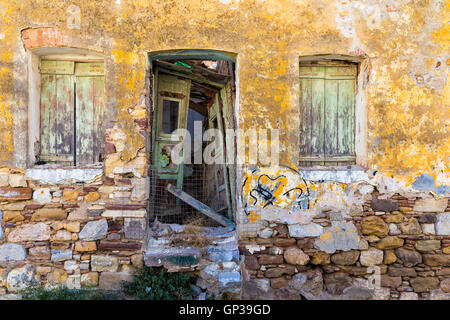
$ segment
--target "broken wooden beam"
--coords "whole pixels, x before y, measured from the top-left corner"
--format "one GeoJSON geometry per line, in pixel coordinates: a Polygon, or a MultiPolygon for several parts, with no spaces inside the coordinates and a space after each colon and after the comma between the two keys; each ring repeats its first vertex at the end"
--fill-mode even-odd
{"type": "Polygon", "coordinates": [[[209,217],[217,222],[223,226],[226,227],[234,226],[234,223],[230,220],[218,214],[213,210],[209,207],[196,199],[190,195],[183,191],[170,184],[167,185],[167,190],[172,194],[178,198],[209,217]]]}

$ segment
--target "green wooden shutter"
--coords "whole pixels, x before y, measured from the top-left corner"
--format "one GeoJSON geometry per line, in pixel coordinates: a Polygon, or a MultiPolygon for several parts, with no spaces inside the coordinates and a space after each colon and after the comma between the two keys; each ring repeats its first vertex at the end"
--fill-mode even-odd
{"type": "Polygon", "coordinates": [[[73,134],[74,130],[74,87],[73,83],[74,63],[69,61],[51,61],[43,60],[40,67],[41,75],[40,131],[41,141],[40,160],[45,162],[71,164],[73,163],[74,145],[74,138],[73,134]]]}
{"type": "Polygon", "coordinates": [[[355,65],[337,65],[333,66],[301,65],[300,70],[300,116],[301,120],[300,127],[300,165],[324,165],[349,164],[355,162],[354,136],[355,135],[354,122],[355,86],[357,69],[355,65]]]}
{"type": "Polygon", "coordinates": [[[84,165],[99,162],[104,152],[104,140],[103,117],[105,105],[104,100],[104,68],[103,63],[76,63],[75,67],[76,83],[76,107],[75,111],[76,121],[76,161],[77,165],[84,165]]]}

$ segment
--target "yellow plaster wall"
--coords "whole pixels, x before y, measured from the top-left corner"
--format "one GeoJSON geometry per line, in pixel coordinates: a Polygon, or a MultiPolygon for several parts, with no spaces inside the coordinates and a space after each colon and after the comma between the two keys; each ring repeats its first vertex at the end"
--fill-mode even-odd
{"type": "Polygon", "coordinates": [[[298,55],[364,52],[370,59],[370,81],[364,92],[368,114],[368,167],[396,176],[408,183],[413,183],[415,174],[430,173],[440,184],[448,184],[449,137],[447,128],[450,93],[448,86],[449,42],[449,0],[399,1],[380,0],[375,6],[371,1],[327,0],[156,0],[86,1],[0,0],[0,132],[1,144],[0,161],[10,161],[13,156],[14,96],[26,95],[26,85],[14,91],[12,78],[14,63],[25,63],[20,30],[29,27],[55,27],[67,35],[74,46],[104,51],[107,68],[107,106],[115,109],[111,113],[127,133],[126,147],[122,154],[122,160],[131,160],[144,145],[145,139],[133,129],[132,117],[127,110],[136,106],[144,88],[146,60],[146,52],[173,49],[214,49],[238,53],[239,105],[238,121],[241,128],[281,128],[281,164],[296,166],[298,149],[298,112],[299,104],[298,55]],[[80,29],[68,29],[67,23],[69,5],[78,5],[81,11],[80,29]]]}

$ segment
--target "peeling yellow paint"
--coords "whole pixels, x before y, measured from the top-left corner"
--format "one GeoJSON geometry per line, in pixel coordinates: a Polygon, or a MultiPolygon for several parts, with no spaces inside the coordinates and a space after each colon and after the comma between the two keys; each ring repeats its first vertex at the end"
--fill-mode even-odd
{"type": "MultiPolygon", "coordinates": [[[[14,98],[14,64],[24,63],[23,44],[20,38],[20,30],[27,27],[51,26],[57,28],[67,35],[74,47],[94,49],[104,53],[106,61],[107,105],[112,109],[108,120],[117,123],[126,135],[126,146],[120,155],[121,161],[130,161],[145,146],[145,138],[137,130],[133,120],[143,113],[131,113],[145,87],[146,56],[148,52],[175,49],[213,49],[238,53],[238,88],[239,98],[238,123],[242,129],[271,127],[282,129],[280,163],[295,167],[298,160],[299,95],[298,60],[299,55],[324,54],[348,54],[358,48],[364,51],[371,59],[372,69],[369,83],[365,90],[365,103],[368,121],[368,151],[366,156],[368,168],[377,170],[409,185],[422,173],[427,173],[441,181],[448,180],[449,162],[448,108],[450,104],[450,93],[448,83],[448,57],[450,38],[449,14],[450,0],[441,8],[431,1],[396,3],[387,12],[387,6],[378,5],[373,9],[384,18],[376,21],[364,10],[370,5],[369,1],[281,0],[258,1],[254,0],[232,1],[228,4],[217,1],[190,1],[132,0],[116,4],[110,1],[85,1],[57,2],[0,0],[0,116],[0,137],[3,148],[0,154],[0,161],[9,161],[13,158],[14,98]],[[79,6],[81,13],[80,29],[68,29],[66,8],[71,4],[79,6]],[[350,28],[354,34],[351,38],[343,33],[344,28],[350,28]],[[438,57],[447,57],[438,68],[438,57]]],[[[24,85],[19,93],[26,102],[27,92],[24,85]]]]}

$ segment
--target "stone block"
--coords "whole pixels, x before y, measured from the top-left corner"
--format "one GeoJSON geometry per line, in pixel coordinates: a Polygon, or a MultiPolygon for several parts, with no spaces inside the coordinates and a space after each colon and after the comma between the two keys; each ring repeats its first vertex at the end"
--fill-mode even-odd
{"type": "Polygon", "coordinates": [[[80,193],[80,190],[76,189],[65,189],[63,190],[62,199],[63,201],[76,202],[80,193]]]}
{"type": "Polygon", "coordinates": [[[142,246],[142,244],[137,242],[122,242],[110,241],[102,240],[98,245],[98,250],[122,250],[120,251],[139,250],[142,246]]]}
{"type": "Polygon", "coordinates": [[[3,214],[3,222],[8,223],[14,223],[24,221],[24,217],[20,212],[16,211],[4,211],[3,214]]]}
{"type": "Polygon", "coordinates": [[[125,281],[129,282],[134,280],[131,274],[123,272],[103,272],[100,274],[99,283],[99,288],[102,290],[116,291],[120,290],[120,282],[125,281]]]}
{"type": "Polygon", "coordinates": [[[56,268],[53,270],[52,277],[52,281],[56,284],[65,284],[68,277],[68,275],[66,271],[62,269],[56,268]]]}
{"type": "Polygon", "coordinates": [[[314,247],[318,249],[327,253],[331,254],[339,250],[346,251],[359,248],[360,238],[358,234],[358,231],[353,223],[349,222],[337,222],[333,221],[331,226],[324,229],[324,231],[320,238],[315,241],[314,247]]]}
{"type": "Polygon", "coordinates": [[[417,278],[412,278],[410,281],[411,285],[416,293],[420,293],[429,292],[434,289],[437,289],[439,286],[439,279],[435,277],[415,277],[417,278]]]}
{"type": "Polygon", "coordinates": [[[258,261],[260,265],[276,265],[281,264],[284,262],[283,257],[282,255],[267,255],[263,254],[265,255],[260,255],[258,261]]]}
{"type": "Polygon", "coordinates": [[[21,187],[17,188],[7,187],[0,187],[0,200],[15,200],[13,201],[20,200],[28,200],[32,198],[32,190],[31,188],[21,187]]]}
{"type": "Polygon", "coordinates": [[[335,254],[331,256],[331,260],[334,264],[341,265],[351,265],[355,264],[358,259],[360,255],[360,252],[355,250],[350,250],[352,251],[346,251],[338,253],[335,254]]]}
{"type": "Polygon", "coordinates": [[[72,259],[72,250],[51,250],[51,261],[58,262],[58,261],[62,261],[72,259]]]}
{"type": "Polygon", "coordinates": [[[147,213],[146,214],[146,210],[107,210],[102,213],[103,218],[104,217],[119,218],[145,218],[147,213]]]}
{"type": "Polygon", "coordinates": [[[371,206],[374,211],[381,211],[386,212],[397,211],[398,209],[398,203],[395,201],[387,199],[375,199],[371,201],[371,206]]]}
{"type": "Polygon", "coordinates": [[[116,272],[118,268],[119,262],[118,263],[118,258],[113,256],[99,255],[92,255],[91,258],[91,270],[94,271],[105,272],[103,271],[110,272],[116,272]]]}
{"type": "Polygon", "coordinates": [[[444,212],[446,208],[448,203],[448,199],[444,198],[442,199],[426,198],[422,198],[424,199],[420,199],[416,200],[413,209],[413,211],[420,212],[444,212]]]}
{"type": "Polygon", "coordinates": [[[108,231],[108,224],[106,219],[100,219],[102,220],[91,221],[86,224],[78,235],[80,240],[90,241],[97,240],[101,239],[105,237],[108,231]]]}
{"type": "Polygon", "coordinates": [[[48,246],[35,246],[29,249],[29,254],[30,258],[38,260],[46,260],[51,258],[51,254],[50,250],[48,246]]]}
{"type": "Polygon", "coordinates": [[[75,251],[82,252],[90,252],[95,251],[97,250],[97,246],[95,241],[77,241],[75,244],[75,251]]]}
{"type": "Polygon", "coordinates": [[[232,272],[220,272],[218,278],[220,290],[223,292],[237,293],[240,291],[241,283],[241,276],[239,272],[235,271],[230,271],[232,272]]]}
{"type": "Polygon", "coordinates": [[[450,235],[450,213],[442,213],[437,215],[437,218],[435,226],[436,226],[436,235],[450,235]]]}
{"type": "Polygon", "coordinates": [[[382,264],[384,255],[382,250],[380,250],[373,248],[368,249],[370,250],[362,251],[360,257],[360,262],[362,266],[372,266],[382,264]]]}
{"type": "Polygon", "coordinates": [[[25,180],[25,176],[21,174],[10,174],[9,177],[9,185],[12,187],[27,187],[27,181],[25,180]]]}
{"type": "Polygon", "coordinates": [[[377,248],[382,250],[399,248],[399,247],[403,246],[404,242],[405,241],[401,238],[394,236],[387,236],[379,241],[376,245],[377,248]]]}
{"type": "Polygon", "coordinates": [[[288,227],[289,231],[289,235],[292,237],[316,237],[320,236],[323,232],[323,227],[320,225],[315,223],[311,223],[309,224],[297,224],[289,225],[288,227]]]}
{"type": "Polygon", "coordinates": [[[45,241],[50,239],[50,232],[51,234],[50,228],[47,224],[43,223],[38,223],[34,224],[23,224],[13,229],[8,235],[8,242],[16,242],[37,241],[45,241]]]}
{"type": "Polygon", "coordinates": [[[295,265],[305,265],[307,264],[309,260],[309,256],[306,254],[300,249],[296,247],[291,247],[287,249],[286,249],[284,253],[284,259],[285,259],[287,263],[295,265]]]}
{"type": "Polygon", "coordinates": [[[82,274],[81,277],[80,281],[81,287],[95,287],[98,285],[99,281],[99,279],[98,272],[87,272],[89,273],[82,274]]]}
{"type": "Polygon", "coordinates": [[[36,189],[33,193],[33,199],[41,204],[50,203],[52,200],[52,196],[49,188],[38,188],[40,189],[36,189]]]}
{"type": "Polygon", "coordinates": [[[361,232],[365,235],[375,235],[381,237],[388,235],[389,230],[388,226],[384,221],[383,219],[377,216],[370,216],[363,219],[361,225],[361,232]]]}
{"type": "Polygon", "coordinates": [[[24,247],[22,245],[10,243],[6,243],[1,245],[0,246],[0,262],[14,261],[18,261],[23,260],[26,258],[26,251],[24,247]]]}
{"type": "Polygon", "coordinates": [[[55,208],[44,208],[42,209],[38,209],[32,216],[31,221],[38,221],[57,220],[61,220],[66,219],[68,213],[64,210],[55,208]]]}
{"type": "Polygon", "coordinates": [[[23,289],[25,289],[31,286],[37,285],[37,281],[35,279],[35,267],[31,265],[27,265],[22,267],[13,269],[8,273],[7,280],[7,288],[9,292],[16,293],[23,289]]]}
{"type": "Polygon", "coordinates": [[[412,235],[417,235],[422,233],[422,231],[420,225],[417,220],[418,219],[412,218],[409,219],[401,224],[400,227],[402,231],[403,234],[412,235]]]}
{"type": "Polygon", "coordinates": [[[434,267],[442,266],[446,267],[450,267],[450,255],[446,254],[424,254],[423,257],[423,262],[429,266],[434,267]]]}
{"type": "Polygon", "coordinates": [[[404,266],[409,267],[415,266],[416,265],[420,263],[422,263],[422,258],[421,254],[415,251],[402,248],[399,248],[395,250],[395,252],[396,256],[402,261],[404,266]]]}
{"type": "Polygon", "coordinates": [[[125,238],[130,239],[140,240],[141,239],[145,236],[146,226],[146,219],[140,218],[125,218],[124,221],[124,230],[125,238]]]}
{"type": "Polygon", "coordinates": [[[416,242],[415,247],[417,250],[423,252],[427,252],[437,250],[441,248],[441,244],[440,240],[420,240],[416,242]]]}

